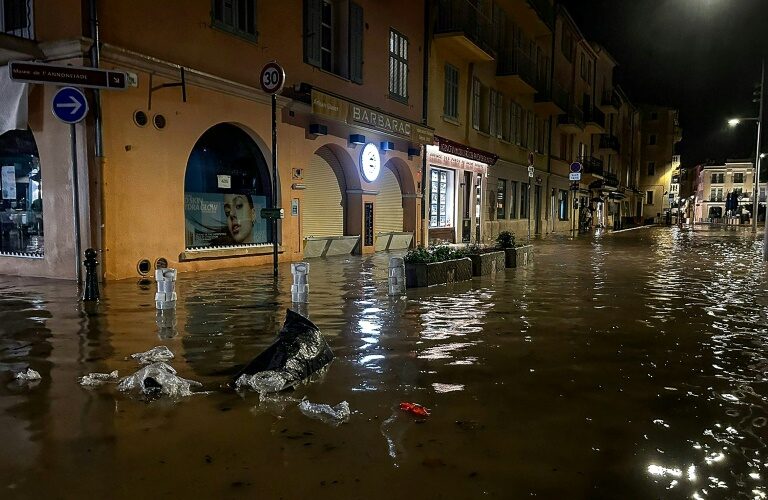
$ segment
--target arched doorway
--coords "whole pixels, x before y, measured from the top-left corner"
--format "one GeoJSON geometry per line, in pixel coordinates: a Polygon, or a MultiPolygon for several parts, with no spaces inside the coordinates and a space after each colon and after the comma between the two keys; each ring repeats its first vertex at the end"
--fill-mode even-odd
{"type": "Polygon", "coordinates": [[[19,256],[40,257],[44,255],[43,211],[41,170],[38,149],[32,133],[28,130],[12,130],[0,135],[0,183],[2,187],[2,195],[0,199],[0,254],[19,256]]]}
{"type": "Polygon", "coordinates": [[[185,176],[185,243],[187,248],[193,248],[264,244],[272,241],[271,226],[260,214],[260,209],[271,206],[271,185],[269,172],[266,161],[257,144],[244,130],[232,124],[224,123],[208,129],[195,144],[188,160],[185,176]]]}
{"type": "Polygon", "coordinates": [[[418,215],[416,188],[410,168],[405,162],[398,158],[391,158],[385,165],[377,182],[378,192],[376,196],[374,222],[376,236],[375,251],[402,249],[410,247],[416,231],[416,220],[418,215]]]}
{"type": "Polygon", "coordinates": [[[383,168],[378,182],[379,184],[379,191],[376,198],[374,221],[375,231],[377,234],[382,233],[403,232],[403,199],[400,184],[395,173],[389,168],[383,168]]]}

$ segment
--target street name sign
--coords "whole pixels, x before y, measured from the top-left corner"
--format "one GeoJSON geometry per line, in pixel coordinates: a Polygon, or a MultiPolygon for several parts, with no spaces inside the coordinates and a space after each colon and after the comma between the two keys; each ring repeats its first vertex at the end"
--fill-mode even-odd
{"type": "Polygon", "coordinates": [[[52,100],[52,111],[55,117],[64,123],[73,124],[77,123],[84,119],[88,112],[88,103],[86,98],[82,91],[75,87],[63,87],[57,91],[52,100]]]}
{"type": "Polygon", "coordinates": [[[571,172],[569,175],[569,180],[572,181],[580,181],[581,179],[581,173],[579,172],[571,172]]]}
{"type": "Polygon", "coordinates": [[[533,165],[532,165],[528,167],[528,174],[529,178],[533,178],[534,177],[535,169],[533,165]]]}
{"type": "Polygon", "coordinates": [[[128,75],[123,72],[78,66],[67,66],[42,63],[13,61],[9,63],[11,80],[31,83],[63,85],[91,88],[117,90],[125,90],[128,85],[128,75]]]}
{"type": "Polygon", "coordinates": [[[284,209],[280,208],[262,208],[260,212],[261,217],[265,219],[284,219],[284,209]]]}

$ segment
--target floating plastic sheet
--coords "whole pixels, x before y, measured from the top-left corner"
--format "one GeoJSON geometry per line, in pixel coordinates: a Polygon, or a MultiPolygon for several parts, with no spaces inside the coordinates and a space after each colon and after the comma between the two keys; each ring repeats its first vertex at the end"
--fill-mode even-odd
{"type": "Polygon", "coordinates": [[[15,373],[15,379],[20,382],[27,382],[38,381],[42,379],[41,375],[36,371],[28,367],[27,370],[22,372],[15,373]]]}
{"type": "Polygon", "coordinates": [[[79,378],[79,382],[81,386],[86,387],[96,387],[110,381],[116,381],[118,378],[118,372],[119,371],[115,370],[110,373],[91,373],[79,378]]]}
{"type": "Polygon", "coordinates": [[[350,408],[348,402],[344,401],[332,407],[327,404],[320,404],[312,403],[305,399],[300,402],[299,407],[300,411],[306,416],[315,419],[321,420],[329,424],[338,425],[347,421],[350,416],[350,408]]]}
{"type": "Polygon", "coordinates": [[[148,364],[158,362],[165,362],[174,359],[174,354],[165,346],[157,346],[145,352],[132,354],[131,358],[138,360],[140,364],[148,364]]]}
{"type": "Polygon", "coordinates": [[[322,369],[332,361],[334,355],[317,326],[306,318],[289,309],[284,324],[275,342],[252,361],[233,379],[234,387],[239,388],[249,388],[261,394],[281,391],[294,387],[322,369]]]}
{"type": "Polygon", "coordinates": [[[159,396],[178,397],[189,396],[193,394],[191,387],[199,388],[203,385],[198,382],[182,378],[176,375],[175,369],[163,362],[157,362],[142,368],[132,375],[122,378],[118,385],[118,390],[125,392],[132,392],[148,396],[159,396]]]}

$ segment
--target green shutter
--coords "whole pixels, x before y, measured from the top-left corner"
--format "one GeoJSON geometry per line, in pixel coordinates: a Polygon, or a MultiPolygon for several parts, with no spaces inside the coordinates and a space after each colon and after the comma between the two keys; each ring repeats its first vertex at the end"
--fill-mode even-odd
{"type": "Polygon", "coordinates": [[[304,0],[304,61],[309,64],[315,66],[321,66],[321,33],[322,11],[322,0],[304,0]]]}
{"type": "Polygon", "coordinates": [[[363,84],[363,44],[364,22],[363,9],[358,3],[350,2],[349,45],[350,49],[349,54],[350,80],[355,83],[363,84]]]}

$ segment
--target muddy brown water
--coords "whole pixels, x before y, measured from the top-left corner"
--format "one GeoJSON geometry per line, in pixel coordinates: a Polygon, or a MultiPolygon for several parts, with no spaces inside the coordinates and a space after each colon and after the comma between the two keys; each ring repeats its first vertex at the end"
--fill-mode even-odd
{"type": "Polygon", "coordinates": [[[767,276],[759,258],[760,244],[747,232],[658,228],[580,239],[553,238],[536,242],[536,257],[532,266],[465,283],[409,291],[407,299],[395,300],[386,297],[387,255],[311,261],[309,314],[327,338],[337,356],[322,379],[275,400],[261,402],[257,394],[238,395],[222,387],[232,367],[249,361],[272,341],[290,303],[290,268],[285,265],[275,287],[270,267],[180,275],[175,316],[157,321],[153,287],[144,290],[131,281],[108,284],[98,306],[85,310],[76,300],[72,283],[0,276],[0,498],[389,498],[741,498],[764,498],[768,428],[767,276]],[[117,392],[114,384],[90,390],[79,386],[76,378],[90,372],[118,370],[123,377],[139,368],[129,355],[163,344],[177,355],[171,363],[182,376],[202,382],[213,393],[171,401],[141,401],[117,392]],[[337,427],[305,417],[295,405],[304,397],[315,403],[350,402],[351,420],[337,427]],[[29,366],[42,373],[43,381],[32,387],[19,387],[10,375],[29,366]],[[419,402],[433,411],[422,421],[397,409],[401,401],[419,402]]]}

